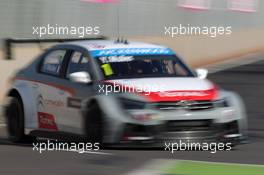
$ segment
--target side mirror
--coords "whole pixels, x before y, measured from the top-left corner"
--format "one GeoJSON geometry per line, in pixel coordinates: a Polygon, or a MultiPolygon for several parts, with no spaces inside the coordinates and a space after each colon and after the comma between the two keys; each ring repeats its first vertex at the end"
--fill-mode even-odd
{"type": "Polygon", "coordinates": [[[196,73],[198,78],[201,79],[206,79],[208,74],[208,70],[206,69],[196,69],[196,73]]]}
{"type": "Polygon", "coordinates": [[[71,73],[69,76],[70,81],[74,82],[79,83],[87,84],[92,82],[90,74],[86,72],[74,72],[76,73],[71,73]]]}

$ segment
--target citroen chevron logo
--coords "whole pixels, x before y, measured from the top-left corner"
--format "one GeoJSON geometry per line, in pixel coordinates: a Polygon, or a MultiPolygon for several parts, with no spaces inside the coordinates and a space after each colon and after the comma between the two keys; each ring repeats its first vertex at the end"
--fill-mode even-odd
{"type": "Polygon", "coordinates": [[[43,99],[43,97],[40,93],[37,98],[37,102],[38,110],[40,107],[44,108],[43,99]]]}

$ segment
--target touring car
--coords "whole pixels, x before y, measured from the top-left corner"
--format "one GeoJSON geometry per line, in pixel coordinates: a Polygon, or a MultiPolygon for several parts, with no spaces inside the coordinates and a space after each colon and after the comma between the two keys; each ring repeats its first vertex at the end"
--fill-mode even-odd
{"type": "Polygon", "coordinates": [[[104,39],[66,42],[51,47],[39,56],[30,64],[16,73],[12,80],[11,88],[7,95],[9,102],[6,108],[6,118],[10,139],[15,142],[19,142],[29,138],[36,138],[43,134],[53,135],[60,133],[66,133],[84,136],[87,140],[106,144],[145,143],[161,143],[165,141],[178,139],[192,141],[201,140],[205,141],[238,140],[247,137],[247,119],[242,99],[235,93],[220,89],[217,85],[206,79],[207,71],[203,69],[193,70],[169,48],[157,45],[137,42],[119,41],[104,39]]]}

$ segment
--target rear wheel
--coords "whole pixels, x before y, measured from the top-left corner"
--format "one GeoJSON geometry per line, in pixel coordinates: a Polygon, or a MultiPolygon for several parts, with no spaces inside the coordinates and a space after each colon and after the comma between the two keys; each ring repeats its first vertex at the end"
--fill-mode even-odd
{"type": "Polygon", "coordinates": [[[24,133],[24,114],[22,102],[19,99],[15,97],[13,97],[10,102],[6,109],[6,114],[7,130],[9,135],[9,139],[13,142],[17,143],[20,142],[32,141],[35,139],[32,137],[26,136],[24,133]]]}
{"type": "Polygon", "coordinates": [[[85,122],[85,126],[86,138],[87,138],[89,142],[98,143],[102,144],[103,142],[103,134],[104,126],[102,113],[100,109],[97,104],[92,104],[89,108],[87,112],[84,120],[85,122]]]}

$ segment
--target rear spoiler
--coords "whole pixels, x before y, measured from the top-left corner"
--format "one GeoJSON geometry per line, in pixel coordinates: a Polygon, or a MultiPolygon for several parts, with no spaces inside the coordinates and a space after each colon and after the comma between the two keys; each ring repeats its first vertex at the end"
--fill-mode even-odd
{"type": "Polygon", "coordinates": [[[100,37],[83,38],[77,38],[53,39],[14,39],[10,38],[4,39],[4,48],[5,58],[6,60],[10,60],[13,59],[12,50],[12,45],[15,44],[28,44],[35,43],[40,45],[42,43],[54,43],[59,42],[57,43],[64,42],[76,41],[87,40],[103,40],[108,38],[104,36],[98,36],[100,37]]]}

